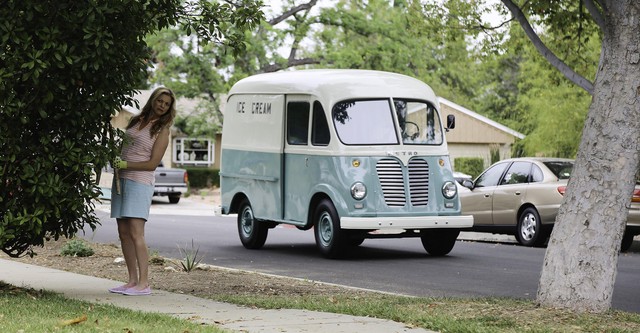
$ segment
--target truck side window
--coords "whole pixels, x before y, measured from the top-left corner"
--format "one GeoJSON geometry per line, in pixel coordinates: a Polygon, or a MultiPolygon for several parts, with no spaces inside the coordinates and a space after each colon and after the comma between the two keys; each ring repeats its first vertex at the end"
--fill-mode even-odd
{"type": "Polygon", "coordinates": [[[287,105],[287,142],[292,145],[307,145],[308,141],[309,111],[310,107],[309,102],[289,102],[287,105]]]}
{"type": "Polygon", "coordinates": [[[329,129],[324,110],[320,102],[315,101],[313,107],[312,132],[312,144],[315,145],[325,146],[329,144],[330,140],[330,136],[329,129]]]}

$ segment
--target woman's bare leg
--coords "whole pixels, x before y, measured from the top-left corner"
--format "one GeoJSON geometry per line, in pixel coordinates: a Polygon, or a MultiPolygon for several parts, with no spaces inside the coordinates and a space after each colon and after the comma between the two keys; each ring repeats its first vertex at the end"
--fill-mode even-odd
{"type": "Polygon", "coordinates": [[[149,278],[148,274],[149,266],[149,256],[144,234],[144,229],[146,220],[137,218],[129,219],[130,225],[131,238],[135,249],[135,258],[137,262],[137,266],[138,276],[136,289],[141,290],[149,287],[149,278]]]}
{"type": "Polygon", "coordinates": [[[122,250],[128,273],[128,281],[125,287],[133,287],[137,285],[139,281],[138,268],[135,244],[132,235],[131,227],[133,223],[130,219],[117,219],[118,231],[122,250]]]}

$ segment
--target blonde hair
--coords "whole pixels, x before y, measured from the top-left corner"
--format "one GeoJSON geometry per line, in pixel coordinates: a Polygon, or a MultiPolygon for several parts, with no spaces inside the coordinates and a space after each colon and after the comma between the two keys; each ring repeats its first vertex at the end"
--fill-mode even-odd
{"type": "Polygon", "coordinates": [[[132,118],[127,128],[128,129],[143,121],[148,122],[153,110],[153,106],[155,102],[160,96],[165,95],[169,96],[171,99],[171,104],[168,111],[154,122],[150,130],[151,137],[157,135],[163,128],[171,126],[176,115],[175,103],[176,99],[174,93],[169,88],[161,87],[154,90],[146,103],[142,109],[140,114],[137,115],[132,118]]]}

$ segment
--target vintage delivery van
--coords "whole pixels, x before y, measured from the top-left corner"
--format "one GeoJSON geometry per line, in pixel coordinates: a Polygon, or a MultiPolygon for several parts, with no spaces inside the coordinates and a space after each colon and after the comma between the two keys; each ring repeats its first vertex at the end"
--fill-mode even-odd
{"type": "Polygon", "coordinates": [[[450,253],[461,229],[472,227],[473,217],[460,215],[460,203],[449,160],[445,131],[454,127],[455,119],[447,116],[447,124],[443,125],[436,96],[428,85],[411,77],[387,72],[360,70],[302,70],[255,75],[237,82],[230,90],[224,114],[220,175],[222,214],[238,213],[237,226],[242,245],[251,250],[264,246],[269,229],[279,224],[293,225],[302,230],[313,229],[317,246],[322,254],[329,258],[341,257],[368,238],[420,237],[425,250],[432,255],[440,256],[450,253]]]}

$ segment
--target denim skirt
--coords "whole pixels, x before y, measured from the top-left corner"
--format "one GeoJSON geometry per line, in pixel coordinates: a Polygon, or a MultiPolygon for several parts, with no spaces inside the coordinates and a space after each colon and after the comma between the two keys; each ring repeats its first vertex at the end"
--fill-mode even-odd
{"type": "Polygon", "coordinates": [[[153,194],[154,192],[154,186],[133,181],[133,180],[123,178],[119,179],[120,183],[120,194],[117,193],[116,182],[117,181],[114,177],[114,180],[111,191],[111,218],[140,218],[148,221],[149,212],[153,194]]]}

